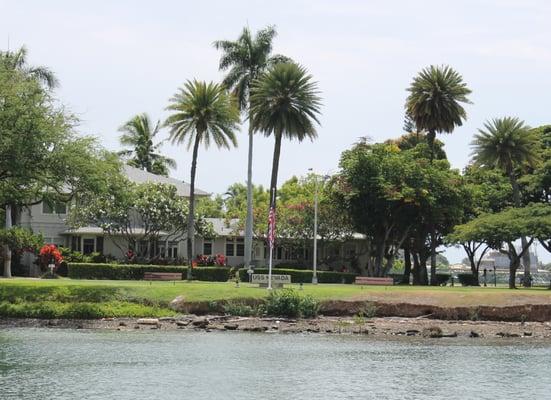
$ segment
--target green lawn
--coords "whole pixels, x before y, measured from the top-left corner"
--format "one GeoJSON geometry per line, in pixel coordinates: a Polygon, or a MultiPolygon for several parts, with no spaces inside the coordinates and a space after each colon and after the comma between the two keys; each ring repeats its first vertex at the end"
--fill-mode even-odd
{"type": "MultiPolygon", "coordinates": [[[[205,301],[211,302],[240,299],[258,299],[267,296],[267,290],[243,282],[237,289],[235,283],[203,282],[156,282],[132,281],[76,280],[64,279],[48,280],[17,278],[13,279],[0,279],[0,316],[55,317],[77,317],[81,316],[90,318],[106,316],[160,316],[173,314],[167,307],[168,303],[177,296],[182,295],[188,302],[205,301]]],[[[500,306],[533,303],[551,303],[551,291],[540,288],[511,290],[506,288],[458,287],[359,286],[353,285],[329,284],[310,285],[306,283],[300,293],[310,295],[319,300],[363,300],[393,302],[402,302],[448,306],[491,305],[500,306]]],[[[295,289],[299,290],[299,285],[291,285],[295,289]]]]}

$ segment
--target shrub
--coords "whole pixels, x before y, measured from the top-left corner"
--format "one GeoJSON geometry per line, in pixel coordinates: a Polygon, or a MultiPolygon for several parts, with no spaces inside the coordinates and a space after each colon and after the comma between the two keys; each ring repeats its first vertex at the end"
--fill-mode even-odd
{"type": "Polygon", "coordinates": [[[193,261],[195,261],[195,265],[200,266],[225,266],[227,261],[225,256],[222,254],[218,254],[214,256],[200,255],[196,256],[198,257],[193,261]]]}
{"type": "Polygon", "coordinates": [[[301,298],[299,294],[292,289],[283,289],[279,290],[274,290],[271,292],[266,300],[265,309],[267,315],[275,316],[298,317],[300,313],[301,298]]]}
{"type": "MultiPolygon", "coordinates": [[[[80,263],[68,263],[68,277],[75,279],[99,279],[122,280],[142,280],[145,272],[177,272],[182,273],[182,278],[185,279],[187,275],[187,267],[179,266],[139,265],[141,264],[114,264],[80,263]]],[[[229,279],[229,268],[219,267],[201,267],[193,269],[193,275],[194,279],[204,281],[215,281],[224,282],[229,279]]]]}
{"type": "Polygon", "coordinates": [[[264,308],[266,314],[272,316],[298,317],[311,318],[316,316],[319,310],[319,303],[311,296],[301,296],[299,293],[292,289],[280,289],[280,290],[271,291],[265,303],[264,308]]]}
{"type": "Polygon", "coordinates": [[[451,274],[447,273],[438,273],[434,276],[436,277],[437,284],[441,286],[446,285],[449,280],[450,280],[451,274]]]}
{"type": "MultiPolygon", "coordinates": [[[[354,282],[356,274],[352,273],[328,271],[317,271],[318,283],[345,283],[349,284],[354,282]]],[[[275,274],[290,275],[292,283],[308,283],[312,281],[313,271],[311,270],[302,270],[286,269],[274,268],[271,273],[275,274]]],[[[239,274],[240,280],[246,282],[250,281],[246,269],[240,269],[239,274]]],[[[253,270],[255,274],[268,274],[268,269],[264,268],[257,268],[253,270]]]]}
{"type": "Polygon", "coordinates": [[[302,297],[300,308],[300,313],[303,318],[313,318],[317,316],[320,308],[319,302],[311,296],[307,294],[307,296],[302,297]]]}
{"type": "Polygon", "coordinates": [[[457,275],[457,276],[462,286],[478,286],[478,281],[477,277],[470,273],[461,273],[457,275]]]}
{"type": "Polygon", "coordinates": [[[258,310],[247,304],[240,302],[228,301],[223,307],[225,314],[236,316],[241,316],[245,317],[257,315],[258,310]]]}

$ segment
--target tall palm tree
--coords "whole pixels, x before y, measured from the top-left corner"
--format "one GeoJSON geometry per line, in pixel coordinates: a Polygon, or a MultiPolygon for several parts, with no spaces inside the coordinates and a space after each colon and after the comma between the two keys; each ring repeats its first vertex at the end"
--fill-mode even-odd
{"type": "MultiPolygon", "coordinates": [[[[513,200],[515,207],[521,207],[521,195],[518,180],[517,173],[528,167],[535,167],[539,161],[538,150],[538,136],[521,120],[514,117],[504,117],[485,122],[484,129],[479,129],[479,133],[475,135],[472,143],[474,160],[477,165],[500,169],[508,176],[513,192],[513,200]]],[[[526,251],[523,257],[524,271],[524,286],[531,286],[530,271],[530,253],[526,251]]],[[[527,244],[526,237],[521,237],[521,243],[524,248],[527,244]]]]}
{"type": "MultiPolygon", "coordinates": [[[[422,70],[416,77],[408,89],[409,94],[405,106],[407,115],[413,119],[418,131],[425,130],[427,134],[427,140],[430,150],[430,158],[431,164],[434,157],[434,144],[437,133],[452,133],[456,126],[461,126],[466,118],[466,112],[462,105],[471,103],[467,97],[471,92],[464,81],[461,75],[449,66],[436,66],[432,65],[422,70]]],[[[436,239],[435,224],[431,221],[431,285],[437,285],[436,274],[436,239]]]]}
{"type": "Polygon", "coordinates": [[[48,68],[44,66],[30,66],[27,62],[28,51],[24,46],[14,51],[0,51],[0,62],[8,69],[18,70],[27,76],[32,78],[45,85],[49,89],[53,89],[59,86],[59,82],[54,73],[48,68]]]}
{"type": "MultiPolygon", "coordinates": [[[[28,78],[33,79],[45,86],[46,89],[51,90],[58,86],[59,83],[53,72],[48,68],[44,66],[32,66],[27,63],[27,50],[24,46],[15,51],[0,51],[0,63],[8,70],[18,71],[28,78]]],[[[4,277],[11,277],[11,263],[12,253],[9,246],[5,245],[3,249],[4,257],[4,277]]],[[[9,230],[12,226],[12,204],[5,205],[5,228],[9,230]]]]}
{"type": "Polygon", "coordinates": [[[119,155],[129,158],[128,164],[137,168],[159,175],[167,176],[170,169],[176,168],[176,162],[172,159],[164,156],[158,153],[159,148],[163,145],[163,141],[154,144],[154,140],[160,129],[161,125],[159,120],[154,126],[146,113],[136,115],[119,128],[119,131],[124,133],[119,138],[121,145],[130,149],[119,152],[119,155]]]}
{"type": "Polygon", "coordinates": [[[314,125],[319,123],[318,116],[320,112],[321,100],[316,82],[312,82],[312,76],[307,73],[306,69],[294,63],[282,63],[276,65],[254,82],[251,91],[251,123],[255,130],[261,131],[267,136],[273,135],[275,139],[270,188],[271,206],[275,209],[278,173],[282,139],[285,137],[289,139],[296,139],[300,142],[306,138],[314,139],[318,136],[314,125]]]}
{"type": "Polygon", "coordinates": [[[239,111],[233,99],[227,92],[224,86],[219,84],[202,82],[194,80],[186,82],[170,100],[171,104],[166,108],[173,112],[167,119],[165,124],[170,127],[170,137],[173,143],[181,144],[187,141],[187,149],[193,148],[191,169],[189,209],[187,225],[187,255],[190,264],[187,275],[188,280],[192,280],[192,260],[194,248],[194,241],[195,181],[198,151],[201,142],[207,149],[212,142],[218,147],[230,148],[237,145],[235,133],[240,121],[239,111]]]}
{"type": "MultiPolygon", "coordinates": [[[[279,55],[271,55],[273,40],[277,34],[274,26],[268,26],[252,35],[248,27],[244,28],[236,41],[214,41],[214,47],[222,51],[219,65],[219,69],[223,71],[229,70],[223,82],[235,95],[238,101],[238,105],[241,112],[250,111],[250,92],[252,83],[258,78],[261,73],[276,63],[291,61],[287,57],[279,55]]],[[[250,265],[252,250],[253,226],[253,194],[252,175],[253,141],[254,128],[249,122],[248,137],[247,190],[247,214],[245,224],[245,246],[244,267],[248,269],[250,265]]]]}

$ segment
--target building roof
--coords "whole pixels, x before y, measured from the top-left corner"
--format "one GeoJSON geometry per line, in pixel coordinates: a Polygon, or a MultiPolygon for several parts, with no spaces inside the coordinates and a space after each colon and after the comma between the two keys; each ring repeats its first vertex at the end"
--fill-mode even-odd
{"type": "MultiPolygon", "coordinates": [[[[127,176],[129,180],[135,183],[153,183],[170,184],[176,186],[178,196],[189,197],[190,195],[190,185],[187,183],[174,178],[154,174],[125,164],[123,167],[123,173],[127,176]]],[[[195,196],[208,196],[211,194],[195,187],[195,196]]]]}
{"type": "Polygon", "coordinates": [[[205,218],[206,221],[211,223],[216,236],[224,237],[229,236],[244,236],[244,232],[242,229],[238,229],[239,227],[239,219],[235,219],[215,218],[205,218]]]}

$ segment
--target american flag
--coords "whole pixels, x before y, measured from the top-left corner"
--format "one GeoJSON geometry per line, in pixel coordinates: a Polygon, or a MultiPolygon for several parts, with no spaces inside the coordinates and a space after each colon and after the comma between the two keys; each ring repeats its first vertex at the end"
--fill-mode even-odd
{"type": "Polygon", "coordinates": [[[276,232],[275,233],[276,226],[275,228],[276,222],[275,207],[272,205],[270,208],[269,215],[269,219],[268,240],[270,248],[273,248],[275,242],[275,238],[276,232]]]}

